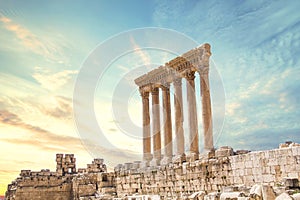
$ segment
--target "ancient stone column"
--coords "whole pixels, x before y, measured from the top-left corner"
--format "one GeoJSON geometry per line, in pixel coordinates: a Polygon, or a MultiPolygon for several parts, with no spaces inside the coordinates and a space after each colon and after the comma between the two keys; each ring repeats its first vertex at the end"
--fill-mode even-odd
{"type": "Polygon", "coordinates": [[[148,91],[144,91],[143,88],[140,88],[140,93],[142,98],[143,110],[143,159],[145,162],[149,162],[152,158],[151,151],[151,142],[150,127],[150,123],[149,104],[149,93],[148,91]]]}
{"type": "Polygon", "coordinates": [[[161,154],[161,140],[160,123],[160,119],[159,92],[159,88],[154,86],[151,88],[152,100],[152,122],[153,126],[152,130],[153,144],[153,160],[151,161],[151,165],[154,166],[156,166],[160,164],[161,154]]]}
{"type": "Polygon", "coordinates": [[[176,157],[180,157],[180,156],[184,155],[185,150],[184,149],[184,143],[185,143],[184,139],[183,120],[183,110],[182,105],[183,107],[182,98],[182,79],[180,78],[176,78],[173,83],[174,85],[174,96],[175,116],[175,125],[176,145],[177,148],[176,157]]]}
{"type": "Polygon", "coordinates": [[[195,77],[194,72],[190,70],[187,70],[185,74],[185,77],[187,81],[187,96],[188,112],[189,128],[190,132],[189,136],[190,152],[191,154],[195,154],[198,155],[199,153],[198,140],[198,130],[197,113],[196,100],[195,89],[195,85],[194,81],[195,77]]]}
{"type": "Polygon", "coordinates": [[[202,115],[203,121],[204,141],[204,150],[209,152],[210,151],[214,149],[213,142],[212,120],[211,102],[210,93],[209,81],[208,72],[208,67],[207,70],[203,70],[199,72],[200,76],[200,83],[202,102],[202,115]]]}
{"type": "Polygon", "coordinates": [[[164,148],[165,152],[164,153],[164,157],[162,161],[162,164],[167,164],[171,162],[172,160],[172,129],[171,114],[170,95],[170,88],[169,84],[164,85],[166,86],[162,86],[163,101],[164,117],[164,148]]]}

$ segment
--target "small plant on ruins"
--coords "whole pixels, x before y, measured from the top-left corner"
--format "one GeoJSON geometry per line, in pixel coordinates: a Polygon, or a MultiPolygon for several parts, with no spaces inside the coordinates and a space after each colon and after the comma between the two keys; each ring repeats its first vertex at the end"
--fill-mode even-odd
{"type": "Polygon", "coordinates": [[[281,182],[277,182],[276,185],[278,187],[283,187],[285,185],[281,182]]]}
{"type": "Polygon", "coordinates": [[[295,194],[300,193],[300,189],[297,189],[293,191],[292,194],[295,194]]]}

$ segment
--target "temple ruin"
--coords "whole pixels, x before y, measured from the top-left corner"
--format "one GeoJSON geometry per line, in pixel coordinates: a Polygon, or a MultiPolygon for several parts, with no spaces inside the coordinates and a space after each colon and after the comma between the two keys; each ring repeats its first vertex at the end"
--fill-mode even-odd
{"type": "Polygon", "coordinates": [[[183,131],[183,108],[182,85],[182,79],[186,79],[187,101],[189,132],[189,149],[188,156],[197,160],[199,155],[198,134],[198,125],[196,101],[195,79],[195,75],[199,73],[200,79],[200,88],[202,100],[202,109],[204,144],[204,149],[206,153],[210,152],[214,149],[213,142],[212,117],[211,103],[209,83],[209,60],[211,53],[209,44],[204,44],[181,55],[159,67],[140,77],[135,79],[135,83],[139,86],[139,90],[142,98],[143,112],[143,156],[144,166],[156,166],[162,164],[167,164],[171,162],[173,157],[171,108],[170,101],[170,88],[172,84],[174,88],[175,128],[176,150],[175,159],[185,160],[185,147],[184,149],[185,140],[183,131]],[[164,140],[164,157],[162,158],[162,154],[160,114],[159,92],[162,91],[163,102],[164,140]],[[150,110],[149,99],[150,93],[152,102],[152,127],[150,127],[150,110]],[[152,139],[152,147],[153,151],[151,154],[151,137],[152,139]],[[152,130],[152,135],[149,131],[152,130]]]}
{"type": "Polygon", "coordinates": [[[240,150],[234,151],[231,147],[225,146],[215,149],[213,143],[212,116],[209,82],[209,58],[211,54],[209,44],[204,44],[176,58],[140,77],[135,80],[141,94],[143,105],[143,161],[135,161],[117,165],[112,172],[108,172],[103,159],[99,158],[95,159],[85,168],[76,169],[76,160],[73,154],[56,154],[56,172],[45,169],[39,171],[21,170],[20,176],[9,185],[5,196],[7,200],[36,200],[40,199],[63,200],[89,200],[93,199],[136,200],[173,199],[183,200],[187,199],[200,200],[277,200],[300,199],[300,145],[289,141],[280,145],[278,149],[251,152],[246,150],[240,150]],[[204,145],[204,152],[199,152],[198,135],[198,124],[196,102],[195,85],[194,78],[198,73],[200,77],[200,84],[203,125],[204,145]],[[185,152],[185,141],[183,129],[183,98],[182,87],[183,79],[186,79],[188,124],[189,126],[188,151],[185,152]],[[174,87],[175,131],[172,130],[172,123],[170,99],[170,87],[174,87]],[[163,130],[161,130],[160,109],[162,103],[163,113],[163,130]],[[162,91],[163,102],[160,103],[159,92],[162,91]],[[161,133],[164,133],[163,144],[161,144],[161,133]],[[172,144],[175,139],[176,145],[176,152],[172,144]]]}

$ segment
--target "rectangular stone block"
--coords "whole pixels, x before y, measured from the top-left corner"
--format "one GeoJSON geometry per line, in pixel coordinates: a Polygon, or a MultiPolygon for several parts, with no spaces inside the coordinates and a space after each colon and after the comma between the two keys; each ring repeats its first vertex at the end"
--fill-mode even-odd
{"type": "Polygon", "coordinates": [[[246,169],[245,170],[245,175],[253,175],[252,168],[248,168],[246,169]]]}
{"type": "Polygon", "coordinates": [[[262,174],[270,174],[271,172],[270,167],[268,166],[264,167],[262,169],[262,174]]]}
{"type": "Polygon", "coordinates": [[[268,166],[271,166],[278,165],[278,160],[275,158],[270,158],[267,163],[268,166]]]}
{"type": "Polygon", "coordinates": [[[300,155],[298,152],[299,147],[292,147],[292,156],[300,155]]]}
{"type": "Polygon", "coordinates": [[[245,166],[244,162],[241,161],[236,163],[236,168],[239,169],[244,169],[245,167],[245,166]]]}
{"type": "Polygon", "coordinates": [[[299,177],[297,172],[290,172],[289,174],[288,172],[288,177],[295,178],[297,178],[298,180],[299,177]]]}
{"type": "Polygon", "coordinates": [[[215,152],[215,156],[218,157],[228,157],[233,155],[233,149],[231,147],[225,146],[226,147],[221,147],[221,148],[216,150],[215,152]]]}
{"type": "Polygon", "coordinates": [[[250,175],[246,176],[244,178],[244,184],[248,186],[250,186],[254,184],[254,177],[250,175]]]}
{"type": "Polygon", "coordinates": [[[254,175],[254,179],[256,183],[262,183],[263,181],[263,177],[260,175],[254,175]]]}
{"type": "Polygon", "coordinates": [[[239,169],[238,172],[239,176],[244,176],[245,174],[245,173],[244,169],[239,169]]]}
{"type": "Polygon", "coordinates": [[[243,183],[243,179],[241,177],[237,176],[235,176],[234,178],[233,176],[233,180],[234,184],[242,184],[243,183]]]}
{"type": "Polygon", "coordinates": [[[262,173],[262,169],[259,167],[254,168],[252,170],[254,175],[261,175],[262,173]]]}
{"type": "Polygon", "coordinates": [[[274,176],[269,174],[265,174],[261,176],[263,176],[263,182],[268,183],[276,181],[275,180],[274,176]]]}
{"type": "Polygon", "coordinates": [[[290,164],[285,165],[285,172],[288,173],[295,172],[296,170],[296,165],[292,163],[290,164]]]}
{"type": "Polygon", "coordinates": [[[249,160],[246,160],[244,164],[244,167],[247,168],[253,168],[253,161],[249,160]]]}
{"type": "Polygon", "coordinates": [[[256,158],[258,159],[253,160],[253,167],[256,168],[262,167],[261,164],[261,158],[256,158]]]}

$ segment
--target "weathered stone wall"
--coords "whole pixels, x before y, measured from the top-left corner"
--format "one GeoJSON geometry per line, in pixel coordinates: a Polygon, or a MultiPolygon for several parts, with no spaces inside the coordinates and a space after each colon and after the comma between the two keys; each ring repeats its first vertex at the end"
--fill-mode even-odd
{"type": "Polygon", "coordinates": [[[42,172],[44,171],[38,172],[30,172],[30,170],[26,170],[26,175],[23,170],[18,178],[13,183],[8,186],[8,190],[6,194],[6,200],[14,199],[21,200],[44,199],[63,200],[72,199],[72,176],[68,175],[63,177],[59,176],[56,176],[56,172],[48,172],[50,171],[42,172]]]}
{"type": "MultiPolygon", "coordinates": [[[[127,163],[123,165],[119,165],[115,168],[115,172],[106,173],[106,166],[101,159],[95,159],[92,164],[87,165],[87,168],[80,169],[76,172],[68,171],[64,170],[56,172],[51,172],[47,169],[36,172],[28,170],[22,170],[19,177],[9,185],[6,195],[7,200],[18,199],[22,200],[41,199],[67,200],[88,199],[110,199],[114,196],[122,197],[135,194],[152,195],[159,194],[163,199],[167,197],[183,199],[191,195],[196,192],[202,191],[205,193],[222,192],[223,196],[228,192],[228,188],[244,187],[249,189],[256,184],[266,186],[284,186],[275,194],[281,194],[286,189],[294,188],[299,189],[300,171],[300,146],[295,144],[281,145],[282,148],[266,151],[258,151],[254,152],[242,151],[233,152],[232,148],[228,147],[223,147],[208,156],[202,157],[195,161],[195,157],[186,158],[187,162],[175,160],[167,165],[155,167],[141,168],[141,162],[127,163]]],[[[67,168],[75,167],[75,162],[69,162],[68,160],[61,162],[61,157],[60,155],[58,160],[59,166],[68,164],[67,168]]]]}
{"type": "Polygon", "coordinates": [[[169,165],[141,170],[137,169],[134,165],[127,164],[116,168],[116,187],[118,196],[131,195],[135,193],[144,194],[159,194],[165,197],[169,196],[178,197],[187,195],[195,192],[202,191],[210,192],[215,191],[221,191],[225,186],[244,185],[250,187],[256,184],[266,184],[272,186],[281,185],[285,177],[295,178],[299,179],[300,175],[300,146],[294,146],[275,150],[251,152],[239,155],[232,155],[233,151],[229,148],[217,150],[215,158],[203,158],[192,162],[174,163],[170,163],[169,165]]]}
{"type": "Polygon", "coordinates": [[[281,183],[285,177],[296,178],[300,177],[300,146],[295,146],[293,147],[283,148],[266,151],[251,152],[247,154],[229,157],[232,171],[229,177],[231,182],[235,184],[244,184],[247,186],[253,185],[255,183],[264,183],[269,185],[274,186],[281,183]]]}
{"type": "Polygon", "coordinates": [[[56,200],[69,200],[73,199],[72,188],[72,184],[70,183],[65,183],[59,186],[44,187],[46,186],[38,187],[21,187],[17,189],[15,194],[13,198],[8,198],[6,199],[26,200],[32,200],[34,199],[39,200],[37,199],[43,200],[47,199],[56,200]]]}
{"type": "Polygon", "coordinates": [[[95,194],[110,194],[114,195],[116,193],[115,186],[114,177],[114,173],[111,173],[101,172],[99,173],[89,173],[77,174],[73,179],[73,189],[74,199],[79,199],[80,197],[95,196],[95,194]]]}
{"type": "Polygon", "coordinates": [[[104,193],[113,194],[115,191],[114,173],[106,173],[106,166],[103,161],[103,159],[95,159],[91,164],[87,164],[87,168],[81,168],[76,173],[76,160],[73,154],[56,154],[56,172],[52,172],[48,169],[44,169],[40,171],[22,170],[19,177],[9,185],[6,194],[6,200],[28,200],[39,199],[43,200],[47,199],[56,200],[73,200],[95,197],[96,194],[104,193]]]}

